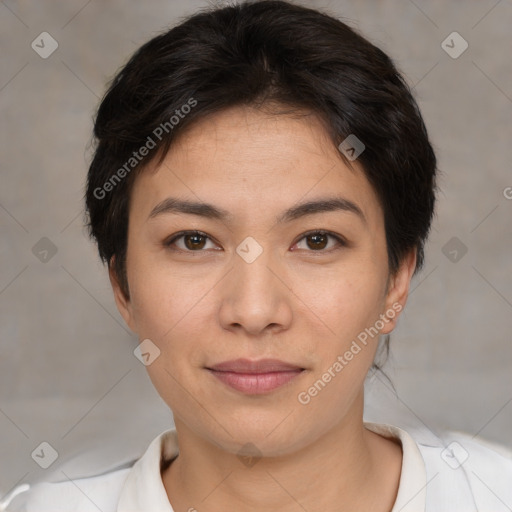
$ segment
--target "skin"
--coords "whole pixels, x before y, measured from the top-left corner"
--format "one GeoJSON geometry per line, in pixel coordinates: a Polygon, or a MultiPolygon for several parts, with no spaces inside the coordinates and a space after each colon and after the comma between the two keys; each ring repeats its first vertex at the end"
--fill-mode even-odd
{"type": "MultiPolygon", "coordinates": [[[[405,257],[395,275],[389,275],[383,211],[357,160],[347,167],[316,116],[274,115],[248,107],[235,107],[202,120],[181,135],[160,165],[152,163],[135,180],[130,204],[127,258],[128,299],[122,292],[113,270],[110,275],[119,312],[141,341],[149,338],[162,352],[147,369],[154,386],[173,412],[181,452],[161,477],[174,511],[286,511],[355,510],[390,511],[397,496],[402,461],[401,445],[370,431],[363,426],[364,381],[377,350],[377,335],[306,405],[299,403],[298,394],[309,389],[365,329],[372,325],[395,304],[405,305],[415,262],[414,250],[405,257]],[[236,358],[276,358],[306,369],[281,388],[263,395],[240,394],[211,375],[205,367],[236,358]],[[276,223],[277,216],[298,203],[332,196],[343,197],[358,205],[365,218],[344,210],[316,213],[284,223],[276,223]],[[149,218],[154,207],[169,197],[206,202],[230,212],[233,218],[223,221],[190,214],[166,212],[149,218]],[[264,251],[253,263],[247,263],[235,250],[247,236],[254,238],[264,251]],[[346,246],[329,237],[319,249],[304,233],[313,230],[328,230],[346,239],[346,246]],[[200,230],[210,237],[190,245],[190,236],[166,247],[165,243],[181,230],[200,230]],[[238,456],[246,442],[256,446],[261,456],[254,465],[245,466],[238,456]]],[[[393,331],[398,314],[381,328],[381,335],[393,331]]]]}

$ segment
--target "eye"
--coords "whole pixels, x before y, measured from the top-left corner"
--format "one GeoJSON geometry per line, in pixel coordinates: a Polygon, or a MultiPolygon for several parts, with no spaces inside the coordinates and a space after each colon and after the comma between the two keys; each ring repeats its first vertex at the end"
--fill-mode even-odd
{"type": "MultiPolygon", "coordinates": [[[[169,239],[164,242],[165,247],[175,250],[180,250],[186,252],[202,252],[206,249],[210,249],[219,250],[207,234],[199,231],[182,231],[174,235],[169,239]],[[211,247],[206,246],[210,243],[211,247]]],[[[337,248],[347,246],[346,241],[340,236],[330,232],[321,230],[306,232],[299,241],[294,244],[294,248],[305,249],[310,252],[329,252],[337,248]],[[304,239],[307,247],[299,247],[304,239]]]]}
{"type": "Polygon", "coordinates": [[[187,252],[201,252],[209,242],[215,246],[208,235],[199,231],[184,231],[174,235],[169,239],[164,242],[164,245],[169,248],[174,249],[173,244],[180,250],[187,252]]]}
{"type": "Polygon", "coordinates": [[[330,252],[330,250],[336,250],[336,248],[347,246],[346,241],[341,237],[331,232],[319,230],[320,231],[312,231],[304,234],[302,238],[295,245],[299,249],[304,249],[304,247],[300,247],[300,243],[305,239],[306,249],[311,251],[309,252],[330,252]],[[334,240],[334,249],[332,243],[329,245],[329,239],[334,240]]]}

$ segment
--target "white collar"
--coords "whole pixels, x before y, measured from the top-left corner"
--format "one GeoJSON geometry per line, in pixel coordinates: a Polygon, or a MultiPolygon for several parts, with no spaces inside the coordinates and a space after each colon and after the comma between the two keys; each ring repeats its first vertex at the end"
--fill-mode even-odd
{"type": "Polygon", "coordinates": [[[427,481],[425,463],[422,455],[414,439],[404,430],[398,427],[392,425],[368,422],[364,422],[364,426],[368,429],[383,436],[399,439],[402,445],[403,456],[402,467],[397,496],[395,503],[391,512],[421,512],[425,511],[426,503],[426,489],[427,481]]]}
{"type": "MultiPolygon", "coordinates": [[[[170,429],[161,434],[153,440],[144,454],[134,465],[131,469],[122,488],[116,512],[132,512],[136,510],[151,510],[151,512],[174,512],[168,499],[161,475],[161,464],[174,458],[178,455],[177,433],[175,429],[170,429]]],[[[402,445],[403,459],[398,494],[392,512],[421,512],[425,510],[426,492],[426,472],[423,458],[416,443],[407,432],[395,426],[369,422],[364,422],[364,426],[368,429],[383,436],[399,439],[402,445]]]]}
{"type": "Polygon", "coordinates": [[[175,429],[171,429],[162,433],[152,441],[143,456],[134,464],[129,473],[122,488],[116,512],[132,512],[136,510],[145,510],[153,512],[174,512],[170,503],[161,476],[161,464],[166,460],[170,460],[178,455],[177,433],[175,429]]]}

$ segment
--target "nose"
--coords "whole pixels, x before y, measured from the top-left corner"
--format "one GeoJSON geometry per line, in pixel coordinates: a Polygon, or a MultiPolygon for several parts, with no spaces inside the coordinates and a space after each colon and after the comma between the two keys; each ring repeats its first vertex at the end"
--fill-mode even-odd
{"type": "Polygon", "coordinates": [[[254,336],[260,336],[268,333],[276,333],[288,329],[293,317],[291,302],[292,294],[286,282],[286,278],[280,266],[271,256],[270,252],[263,251],[256,260],[249,263],[236,253],[234,257],[234,266],[226,277],[226,281],[222,291],[219,319],[223,328],[234,332],[243,330],[248,334],[254,336]]]}

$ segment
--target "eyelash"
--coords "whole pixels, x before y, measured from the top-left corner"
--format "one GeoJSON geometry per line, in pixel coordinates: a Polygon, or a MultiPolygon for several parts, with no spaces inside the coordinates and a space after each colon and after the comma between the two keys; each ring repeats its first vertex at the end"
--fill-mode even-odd
{"type": "MultiPolygon", "coordinates": [[[[301,235],[301,236],[293,245],[297,244],[301,241],[309,236],[316,235],[326,235],[334,239],[338,242],[339,246],[329,249],[311,250],[307,250],[307,252],[314,253],[329,253],[349,245],[343,237],[332,232],[324,230],[312,230],[301,235]]],[[[195,230],[188,231],[182,231],[175,234],[169,239],[163,242],[165,247],[171,250],[192,253],[199,253],[204,252],[207,250],[201,249],[195,251],[187,249],[183,249],[179,248],[177,249],[170,247],[179,239],[187,235],[198,235],[204,237],[213,242],[210,236],[203,232],[195,230]]]]}

